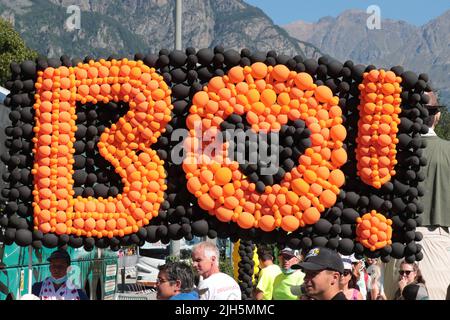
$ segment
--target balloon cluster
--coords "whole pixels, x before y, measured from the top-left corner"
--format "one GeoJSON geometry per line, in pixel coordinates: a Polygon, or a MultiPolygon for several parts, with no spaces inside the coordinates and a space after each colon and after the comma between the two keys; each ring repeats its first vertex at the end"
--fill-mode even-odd
{"type": "MultiPolygon", "coordinates": [[[[255,184],[244,176],[238,162],[227,162],[229,155],[225,146],[211,157],[203,151],[208,148],[209,142],[203,143],[199,152],[188,152],[183,165],[188,181],[188,190],[198,198],[200,207],[216,215],[221,222],[235,221],[243,229],[258,227],[267,232],[279,227],[288,232],[294,231],[308,224],[313,224],[319,220],[321,212],[335,203],[340,187],[344,183],[343,174],[338,168],[346,162],[346,152],[342,147],[347,132],[342,125],[340,108],[336,105],[339,101],[326,86],[315,85],[311,76],[304,72],[299,73],[289,70],[285,65],[268,66],[260,61],[244,68],[239,66],[233,67],[226,76],[211,79],[205,89],[194,96],[187,122],[191,134],[187,141],[187,146],[202,145],[202,136],[197,134],[196,125],[201,122],[201,135],[205,130],[214,135],[224,120],[231,115],[245,116],[253,132],[280,132],[282,125],[285,132],[289,129],[287,125],[288,121],[297,121],[298,128],[290,127],[298,131],[299,138],[307,130],[308,141],[303,147],[309,146],[304,153],[297,156],[298,166],[287,172],[281,167],[281,183],[260,188],[255,193],[260,177],[254,175],[255,184]]],[[[282,142],[283,150],[291,154],[295,139],[285,138],[282,142]]],[[[257,168],[265,165],[256,163],[257,168]]]]}
{"type": "Polygon", "coordinates": [[[393,221],[387,218],[374,210],[370,211],[372,212],[366,214],[359,218],[357,218],[357,227],[356,232],[357,236],[357,240],[361,243],[366,247],[373,251],[384,247],[391,244],[392,230],[391,226],[393,221]]]}
{"type": "Polygon", "coordinates": [[[238,283],[241,289],[242,295],[242,300],[249,300],[253,298],[253,277],[255,270],[255,265],[254,256],[256,248],[255,244],[251,241],[240,241],[239,248],[239,254],[240,260],[238,264],[238,283]]]}
{"type": "Polygon", "coordinates": [[[358,174],[365,183],[379,189],[395,175],[394,167],[397,163],[396,156],[397,152],[396,147],[399,141],[397,137],[398,127],[400,120],[398,116],[401,111],[400,105],[401,101],[400,95],[401,91],[400,83],[402,79],[396,76],[394,72],[381,70],[372,70],[364,75],[363,83],[359,87],[361,92],[359,109],[360,113],[360,118],[358,122],[358,148],[357,150],[358,174]]]}
{"type": "Polygon", "coordinates": [[[424,210],[417,198],[425,192],[417,184],[425,178],[420,169],[426,161],[421,152],[425,146],[419,135],[428,131],[422,120],[427,116],[425,90],[430,90],[426,74],[417,75],[400,67],[385,71],[347,61],[343,64],[326,55],[316,60],[299,56],[291,57],[271,51],[267,53],[229,50],[217,45],[214,49],[161,50],[158,54],[136,55],[134,61],[113,57],[95,62],[91,56],[84,59],[41,59],[12,65],[13,78],[5,84],[11,93],[4,102],[11,110],[12,126],[6,128],[8,153],[0,156],[9,169],[2,177],[10,185],[1,192],[6,201],[0,223],[5,229],[5,243],[51,247],[67,244],[90,249],[94,246],[117,248],[121,245],[149,242],[204,236],[287,245],[295,249],[325,246],[346,254],[366,255],[385,259],[407,257],[408,261],[421,260],[420,234],[414,230],[421,222],[420,213],[424,210]],[[274,173],[262,174],[268,163],[260,155],[262,150],[271,148],[271,141],[256,143],[256,163],[231,157],[232,141],[226,139],[216,151],[223,161],[198,156],[190,147],[207,145],[201,136],[207,131],[225,136],[228,129],[251,130],[255,133],[278,132],[280,165],[274,173]],[[357,236],[358,218],[373,210],[392,221],[392,244],[372,250],[357,236]],[[174,139],[174,130],[182,128],[189,130],[184,144],[187,155],[182,165],[175,160],[182,139],[174,139]],[[195,123],[201,123],[201,135],[195,131],[195,123]]]}

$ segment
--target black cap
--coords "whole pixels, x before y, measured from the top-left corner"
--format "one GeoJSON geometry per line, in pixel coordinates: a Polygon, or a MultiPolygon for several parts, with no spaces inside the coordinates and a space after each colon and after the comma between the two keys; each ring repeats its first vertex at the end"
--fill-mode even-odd
{"type": "Polygon", "coordinates": [[[47,260],[48,261],[50,262],[55,259],[65,259],[70,266],[71,260],[70,255],[68,254],[66,250],[60,248],[53,252],[47,260]]]}
{"type": "Polygon", "coordinates": [[[327,248],[314,248],[309,251],[304,260],[304,261],[291,267],[293,269],[298,269],[316,271],[327,270],[331,270],[336,271],[340,273],[344,273],[344,266],[340,255],[336,252],[327,248]]]}

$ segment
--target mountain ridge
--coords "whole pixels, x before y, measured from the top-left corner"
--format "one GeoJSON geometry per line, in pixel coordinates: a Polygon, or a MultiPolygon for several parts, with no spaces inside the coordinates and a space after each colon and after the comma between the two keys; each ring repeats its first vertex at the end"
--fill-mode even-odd
{"type": "Polygon", "coordinates": [[[418,73],[424,72],[429,74],[435,88],[440,90],[441,95],[446,101],[450,101],[450,80],[447,76],[450,72],[450,9],[439,16],[420,26],[415,26],[401,20],[387,19],[381,19],[381,30],[369,30],[365,24],[369,15],[364,11],[352,9],[345,11],[336,17],[324,17],[313,23],[298,21],[283,26],[291,36],[308,42],[339,60],[352,60],[356,63],[371,64],[383,68],[389,68],[396,65],[401,65],[418,73]]]}
{"type": "MultiPolygon", "coordinates": [[[[85,0],[19,0],[12,6],[8,0],[0,0],[0,16],[12,22],[16,30],[21,34],[28,46],[46,56],[55,57],[65,54],[72,56],[92,55],[98,57],[114,54],[127,55],[138,52],[156,52],[163,48],[172,49],[174,45],[174,9],[175,1],[161,0],[144,1],[140,0],[99,0],[95,1],[85,0]],[[65,20],[71,16],[65,12],[70,5],[78,5],[81,11],[81,29],[69,32],[64,26],[65,20]]],[[[309,49],[313,54],[317,50],[293,38],[282,28],[273,24],[272,20],[260,9],[250,5],[241,0],[192,0],[183,3],[183,48],[190,47],[196,48],[213,47],[219,44],[227,48],[237,49],[248,48],[253,51],[268,51],[274,49],[279,53],[294,56],[298,54],[307,55],[309,49]]]]}

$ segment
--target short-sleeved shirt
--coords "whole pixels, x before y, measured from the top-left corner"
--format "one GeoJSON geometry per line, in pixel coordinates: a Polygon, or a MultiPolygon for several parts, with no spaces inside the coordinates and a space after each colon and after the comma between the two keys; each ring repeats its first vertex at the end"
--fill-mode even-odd
{"type": "Polygon", "coordinates": [[[263,292],[263,300],[272,300],[273,288],[274,281],[277,276],[281,273],[281,268],[277,265],[273,264],[261,269],[258,281],[256,288],[257,289],[262,292],[263,292]]]}
{"type": "Polygon", "coordinates": [[[241,293],[240,288],[236,281],[231,277],[224,273],[220,272],[212,275],[205,279],[201,279],[197,288],[198,293],[199,292],[201,300],[241,300],[241,293]]]}
{"type": "Polygon", "coordinates": [[[273,293],[272,300],[298,300],[300,294],[296,292],[300,292],[300,287],[303,283],[304,279],[304,273],[298,269],[297,271],[287,274],[282,272],[275,278],[273,288],[273,293]]]}

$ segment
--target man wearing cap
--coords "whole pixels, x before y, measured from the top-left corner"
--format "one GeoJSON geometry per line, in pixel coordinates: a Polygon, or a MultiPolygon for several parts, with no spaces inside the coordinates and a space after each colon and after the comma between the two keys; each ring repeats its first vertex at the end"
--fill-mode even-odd
{"type": "Polygon", "coordinates": [[[73,283],[68,279],[67,272],[71,262],[70,256],[65,249],[58,249],[53,252],[47,260],[50,262],[50,270],[51,276],[40,282],[34,284],[32,288],[32,293],[37,296],[42,300],[90,300],[82,289],[77,289],[73,283]]]}
{"type": "Polygon", "coordinates": [[[305,274],[304,281],[304,286],[306,291],[306,295],[316,300],[347,300],[344,293],[340,289],[339,285],[341,276],[344,272],[344,266],[341,258],[338,253],[327,248],[314,248],[309,251],[304,260],[304,261],[291,267],[294,269],[302,269],[305,274]]]}
{"type": "Polygon", "coordinates": [[[300,255],[298,250],[294,250],[286,246],[280,253],[279,258],[281,269],[281,273],[274,278],[273,287],[272,300],[298,300],[301,293],[301,286],[303,282],[304,276],[303,272],[299,270],[295,270],[290,267],[296,264],[300,261],[300,255]]]}
{"type": "MultiPolygon", "coordinates": [[[[439,138],[434,131],[440,119],[441,109],[446,107],[440,105],[436,92],[425,92],[428,101],[425,106],[428,110],[429,116],[423,121],[429,128],[428,132],[422,135],[422,139],[427,143],[422,155],[428,160],[426,166],[421,169],[426,178],[420,184],[426,192],[419,200],[423,204],[422,222],[416,230],[423,234],[423,239],[419,242],[422,247],[423,258],[419,263],[419,267],[426,282],[430,297],[434,300],[444,300],[446,295],[446,287],[450,282],[450,235],[449,231],[450,221],[450,142],[439,138]]],[[[387,265],[385,273],[385,290],[390,298],[395,291],[401,260],[397,260],[387,265]]]]}

